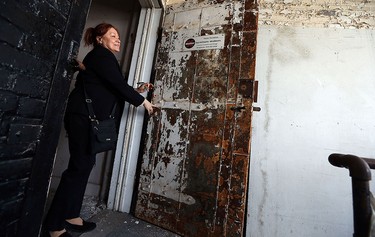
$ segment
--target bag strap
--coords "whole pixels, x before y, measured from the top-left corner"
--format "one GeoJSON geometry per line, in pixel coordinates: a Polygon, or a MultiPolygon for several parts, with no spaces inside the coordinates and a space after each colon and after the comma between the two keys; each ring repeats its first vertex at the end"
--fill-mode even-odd
{"type": "Polygon", "coordinates": [[[110,118],[114,118],[116,108],[117,104],[118,103],[115,103],[112,109],[112,111],[110,115],[110,118]]]}
{"type": "MultiPolygon", "coordinates": [[[[85,98],[85,102],[86,102],[89,114],[89,118],[93,121],[94,120],[96,120],[96,116],[94,112],[93,106],[92,105],[92,101],[87,94],[84,84],[85,84],[83,81],[83,87],[85,98]]],[[[115,103],[112,109],[110,116],[110,118],[114,118],[115,113],[116,109],[117,103],[115,103]]]]}

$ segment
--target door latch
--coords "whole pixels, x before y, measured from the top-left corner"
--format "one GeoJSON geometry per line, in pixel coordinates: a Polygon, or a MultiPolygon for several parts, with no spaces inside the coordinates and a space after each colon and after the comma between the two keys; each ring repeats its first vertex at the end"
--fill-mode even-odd
{"type": "Polygon", "coordinates": [[[247,108],[244,106],[235,106],[230,108],[231,110],[236,112],[240,112],[245,109],[247,108]]]}
{"type": "Polygon", "coordinates": [[[253,111],[260,112],[261,110],[261,108],[259,107],[253,107],[253,111]]]}

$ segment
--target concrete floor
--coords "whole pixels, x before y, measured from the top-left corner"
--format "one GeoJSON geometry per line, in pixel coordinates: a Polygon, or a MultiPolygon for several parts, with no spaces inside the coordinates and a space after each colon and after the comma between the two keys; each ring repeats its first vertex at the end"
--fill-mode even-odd
{"type": "Polygon", "coordinates": [[[78,237],[78,236],[83,237],[180,237],[179,235],[163,229],[151,224],[136,218],[130,214],[111,211],[106,209],[105,204],[99,202],[93,197],[85,196],[81,212],[81,217],[86,220],[95,222],[97,224],[97,228],[90,232],[82,234],[72,233],[73,236],[78,237]]]}
{"type": "Polygon", "coordinates": [[[97,224],[97,228],[91,232],[85,233],[80,235],[80,237],[178,237],[179,235],[173,233],[138,219],[129,214],[125,213],[114,212],[109,210],[103,210],[88,220],[95,222],[97,224]]]}

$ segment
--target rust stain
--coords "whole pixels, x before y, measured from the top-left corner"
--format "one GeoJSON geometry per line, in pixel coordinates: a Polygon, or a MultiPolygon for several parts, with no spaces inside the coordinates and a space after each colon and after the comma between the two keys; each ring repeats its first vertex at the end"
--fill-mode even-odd
{"type": "Polygon", "coordinates": [[[185,236],[242,236],[244,224],[247,180],[248,176],[250,134],[251,130],[251,109],[236,112],[229,108],[236,106],[251,108],[252,98],[246,90],[244,80],[254,79],[257,21],[257,1],[194,0],[190,1],[170,0],[166,9],[165,26],[156,61],[155,95],[152,101],[161,106],[161,111],[148,122],[144,153],[142,159],[140,183],[136,211],[136,216],[185,236]],[[180,50],[184,37],[191,37],[224,33],[224,48],[184,52],[180,50]]]}

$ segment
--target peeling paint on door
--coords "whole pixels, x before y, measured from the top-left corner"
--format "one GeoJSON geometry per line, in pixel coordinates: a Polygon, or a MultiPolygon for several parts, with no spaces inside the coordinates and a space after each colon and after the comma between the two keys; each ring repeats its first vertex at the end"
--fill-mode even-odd
{"type": "Polygon", "coordinates": [[[182,235],[187,236],[243,236],[249,162],[253,87],[255,68],[255,57],[257,26],[257,3],[253,1],[198,1],[174,1],[166,6],[161,43],[158,48],[156,66],[155,88],[153,102],[161,107],[160,111],[149,119],[142,160],[136,210],[136,216],[182,235]],[[224,48],[182,52],[182,44],[187,37],[224,34],[224,48]]]}

